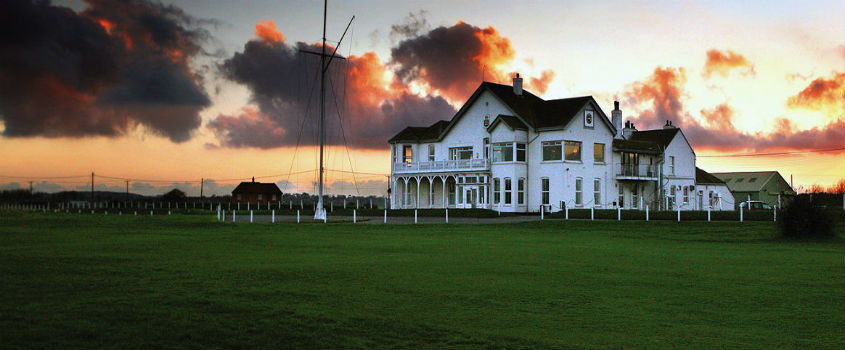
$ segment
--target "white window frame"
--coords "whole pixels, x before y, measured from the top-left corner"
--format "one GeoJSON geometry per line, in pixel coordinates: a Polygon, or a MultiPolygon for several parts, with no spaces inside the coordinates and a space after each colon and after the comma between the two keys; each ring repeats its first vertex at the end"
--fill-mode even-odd
{"type": "Polygon", "coordinates": [[[493,181],[493,190],[494,196],[493,203],[496,204],[500,204],[501,202],[501,191],[500,193],[501,179],[499,178],[494,178],[493,181]]]}
{"type": "Polygon", "coordinates": [[[619,186],[618,197],[618,201],[617,206],[620,208],[624,208],[624,198],[625,200],[624,191],[624,187],[620,185],[619,186]]]}
{"type": "Polygon", "coordinates": [[[499,143],[491,143],[491,158],[493,162],[500,163],[509,163],[514,162],[516,154],[515,146],[515,142],[503,142],[499,143]],[[500,153],[502,157],[501,159],[497,159],[496,155],[498,149],[503,149],[500,153]],[[507,159],[507,154],[510,153],[510,160],[507,159]],[[508,149],[510,152],[507,152],[508,149]]]}
{"type": "Polygon", "coordinates": [[[674,175],[675,173],[675,157],[673,156],[669,156],[669,175],[674,175]]]}
{"type": "Polygon", "coordinates": [[[527,148],[525,143],[515,143],[515,148],[514,161],[519,162],[525,162],[527,159],[527,148]],[[520,161],[520,150],[522,153],[522,158],[520,161]]]}
{"type": "Polygon", "coordinates": [[[636,209],[640,208],[639,207],[640,194],[639,193],[639,186],[635,184],[631,191],[632,195],[632,201],[631,208],[636,209]]]}
{"type": "Polygon", "coordinates": [[[542,152],[542,161],[562,161],[564,156],[563,155],[563,142],[559,140],[555,141],[545,141],[541,142],[542,152]],[[545,150],[548,146],[552,148],[557,147],[558,149],[558,155],[561,157],[558,159],[547,159],[545,150]]]}
{"type": "Polygon", "coordinates": [[[435,160],[435,145],[433,144],[429,144],[428,147],[428,161],[430,162],[434,162],[435,160]]]}
{"type": "Polygon", "coordinates": [[[575,182],[575,205],[578,206],[583,206],[583,178],[579,177],[576,177],[575,182]]]}
{"type": "Polygon", "coordinates": [[[506,177],[505,179],[504,177],[504,204],[507,205],[512,205],[512,180],[510,177],[506,177]]]}
{"type": "Polygon", "coordinates": [[[408,164],[412,163],[413,161],[413,153],[414,153],[412,145],[403,145],[402,152],[402,157],[403,163],[408,164]],[[408,151],[410,152],[405,152],[408,151]],[[411,154],[406,154],[409,153],[411,154]]]}
{"type": "Polygon", "coordinates": [[[543,205],[549,205],[550,203],[550,180],[548,177],[545,177],[541,178],[541,201],[543,205]]]}
{"type": "Polygon", "coordinates": [[[517,204],[520,205],[524,205],[525,203],[525,198],[524,194],[525,190],[525,178],[520,177],[518,180],[517,185],[517,204]]]}
{"type": "Polygon", "coordinates": [[[684,205],[688,205],[689,203],[689,186],[684,186],[683,189],[683,203],[684,205]]]}
{"type": "Polygon", "coordinates": [[[594,178],[594,206],[596,207],[600,207],[601,205],[601,180],[600,178],[596,178],[595,180],[594,178]]]}

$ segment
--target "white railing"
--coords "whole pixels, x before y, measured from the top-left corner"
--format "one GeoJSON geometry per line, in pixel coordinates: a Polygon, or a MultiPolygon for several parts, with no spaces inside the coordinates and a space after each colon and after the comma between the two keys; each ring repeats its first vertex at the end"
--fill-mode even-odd
{"type": "Polygon", "coordinates": [[[617,176],[622,177],[649,178],[657,178],[657,169],[655,165],[646,165],[624,164],[617,164],[617,176]]]}
{"type": "Polygon", "coordinates": [[[455,171],[458,170],[487,170],[490,166],[490,162],[486,159],[466,159],[462,160],[450,160],[423,162],[408,162],[394,163],[393,168],[393,173],[424,172],[455,171]]]}

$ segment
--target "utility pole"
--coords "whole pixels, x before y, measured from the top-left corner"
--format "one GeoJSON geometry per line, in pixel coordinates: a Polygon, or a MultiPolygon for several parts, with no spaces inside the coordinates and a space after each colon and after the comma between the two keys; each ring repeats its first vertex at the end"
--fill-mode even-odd
{"type": "Polygon", "coordinates": [[[201,187],[200,198],[204,197],[203,196],[204,179],[205,178],[201,178],[201,187]]]}
{"type": "Polygon", "coordinates": [[[93,206],[94,198],[94,176],[95,176],[94,172],[92,172],[91,177],[91,186],[90,190],[91,192],[91,196],[90,200],[93,206]]]}

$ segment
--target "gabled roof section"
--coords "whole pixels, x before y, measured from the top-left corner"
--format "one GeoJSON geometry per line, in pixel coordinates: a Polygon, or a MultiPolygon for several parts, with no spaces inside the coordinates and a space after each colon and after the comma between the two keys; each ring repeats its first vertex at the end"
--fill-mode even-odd
{"type": "Polygon", "coordinates": [[[513,130],[528,130],[528,128],[520,119],[513,116],[499,114],[490,124],[487,129],[488,132],[492,132],[499,123],[503,123],[513,130]]]}
{"type": "Polygon", "coordinates": [[[671,128],[669,129],[660,129],[637,131],[632,134],[629,140],[651,142],[655,143],[664,149],[668,146],[680,130],[679,128],[671,128]]]}
{"type": "Polygon", "coordinates": [[[490,92],[516,114],[514,118],[521,119],[521,123],[535,129],[559,127],[564,127],[576,116],[578,112],[591,102],[597,107],[597,114],[614,135],[616,130],[592,96],[586,96],[546,101],[524,89],[522,95],[515,95],[511,85],[506,85],[489,82],[482,82],[472,95],[456,113],[450,121],[440,121],[448,124],[434,138],[430,135],[436,130],[434,125],[427,127],[407,127],[387,142],[394,143],[406,141],[415,142],[440,141],[460,119],[469,107],[486,91],[490,92]]]}
{"type": "Polygon", "coordinates": [[[776,171],[760,171],[758,172],[733,172],[713,173],[713,175],[722,180],[728,185],[731,191],[744,192],[758,192],[775,176],[780,177],[780,174],[776,171]]]}
{"type": "Polygon", "coordinates": [[[443,131],[448,125],[450,121],[440,120],[427,127],[407,127],[400,132],[388,141],[389,143],[406,142],[412,142],[417,143],[424,142],[437,141],[443,131]]]}
{"type": "Polygon", "coordinates": [[[619,139],[613,139],[613,151],[622,152],[632,152],[650,154],[659,154],[663,152],[661,148],[656,142],[648,141],[642,141],[619,139]]]}
{"type": "Polygon", "coordinates": [[[234,194],[240,193],[241,194],[265,194],[269,193],[282,194],[282,192],[275,183],[244,182],[242,182],[231,192],[234,194]]]}
{"type": "Polygon", "coordinates": [[[724,181],[700,168],[696,167],[696,171],[695,184],[709,184],[726,185],[724,181]]]}

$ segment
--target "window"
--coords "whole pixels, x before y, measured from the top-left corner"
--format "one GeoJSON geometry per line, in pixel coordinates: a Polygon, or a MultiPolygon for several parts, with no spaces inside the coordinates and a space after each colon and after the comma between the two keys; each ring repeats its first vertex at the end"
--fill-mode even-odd
{"type": "Polygon", "coordinates": [[[524,205],[524,198],[525,180],[524,178],[520,178],[518,179],[517,190],[517,204],[522,205],[524,205]]]}
{"type": "Polygon", "coordinates": [[[448,204],[450,205],[454,205],[456,201],[456,184],[452,182],[447,182],[447,194],[448,204]]]}
{"type": "Polygon", "coordinates": [[[458,204],[462,204],[463,202],[463,193],[464,187],[460,186],[457,186],[457,202],[458,204]]]}
{"type": "Polygon", "coordinates": [[[490,147],[489,142],[490,144],[489,138],[484,138],[483,140],[484,152],[483,150],[484,155],[484,159],[489,159],[489,155],[490,147]]]}
{"type": "Polygon", "coordinates": [[[403,162],[406,163],[411,163],[413,160],[413,151],[412,146],[408,145],[404,145],[403,148],[403,162]]]}
{"type": "Polygon", "coordinates": [[[565,152],[565,160],[570,161],[581,161],[581,142],[577,141],[565,141],[564,154],[565,152]]]}
{"type": "Polygon", "coordinates": [[[597,178],[598,179],[594,179],[594,199],[593,201],[595,206],[600,206],[601,204],[601,180],[597,178]]]}
{"type": "Polygon", "coordinates": [[[237,200],[242,200],[242,196],[241,194],[237,194],[237,200]]]}
{"type": "Polygon", "coordinates": [[[687,205],[689,201],[689,187],[685,186],[684,188],[683,186],[683,201],[684,205],[687,205]]]}
{"type": "Polygon", "coordinates": [[[449,149],[450,153],[450,160],[467,160],[472,158],[473,151],[471,146],[467,146],[463,147],[454,147],[449,149]]]}
{"type": "Polygon", "coordinates": [[[670,156],[669,159],[669,173],[670,175],[674,175],[675,166],[674,164],[674,160],[675,160],[674,156],[670,156]]]}
{"type": "Polygon", "coordinates": [[[554,161],[562,159],[561,146],[561,141],[548,141],[542,142],[543,154],[543,161],[554,161]]]}
{"type": "Polygon", "coordinates": [[[428,144],[428,161],[430,162],[434,162],[435,160],[435,146],[434,144],[430,144],[429,146],[428,144]]]}
{"type": "Polygon", "coordinates": [[[511,193],[512,189],[511,178],[505,178],[504,181],[504,188],[505,186],[504,193],[504,201],[506,205],[508,205],[512,203],[512,197],[511,193]]]}
{"type": "Polygon", "coordinates": [[[676,194],[676,188],[674,185],[670,187],[669,207],[672,208],[675,206],[676,194]]]}
{"type": "Polygon", "coordinates": [[[526,144],[522,143],[517,143],[516,146],[516,161],[520,162],[524,162],[526,159],[526,144]]]}
{"type": "Polygon", "coordinates": [[[550,202],[549,194],[550,186],[549,178],[542,178],[541,180],[542,202],[543,205],[548,205],[550,202]]]}
{"type": "Polygon", "coordinates": [[[583,181],[581,177],[577,178],[576,177],[575,188],[575,202],[576,206],[580,206],[583,205],[582,196],[583,185],[583,181]]]}
{"type": "Polygon", "coordinates": [[[619,186],[618,195],[618,204],[617,204],[619,208],[624,208],[624,188],[621,186],[619,186]]]}
{"type": "Polygon", "coordinates": [[[631,207],[635,209],[639,208],[639,199],[640,201],[638,190],[639,185],[634,185],[631,192],[632,194],[632,200],[631,207]]]}
{"type": "Polygon", "coordinates": [[[711,208],[714,207],[715,203],[715,199],[714,192],[710,191],[708,191],[708,201],[709,205],[711,208]]]}
{"type": "Polygon", "coordinates": [[[605,159],[604,150],[605,152],[605,145],[601,143],[594,143],[594,162],[597,163],[604,163],[605,159]]]}
{"type": "Polygon", "coordinates": [[[258,194],[257,197],[258,200],[262,200],[263,199],[263,195],[262,194],[258,194]]]}
{"type": "Polygon", "coordinates": [[[486,188],[482,187],[480,187],[478,192],[479,194],[479,203],[483,203],[482,204],[486,203],[485,200],[485,196],[486,188]]]}
{"type": "Polygon", "coordinates": [[[513,161],[513,157],[514,143],[493,143],[492,146],[492,162],[509,162],[513,161]]]}
{"type": "Polygon", "coordinates": [[[495,204],[499,204],[500,202],[501,195],[500,190],[500,178],[494,178],[493,183],[494,203],[495,204]]]}
{"type": "Polygon", "coordinates": [[[277,195],[275,194],[272,195],[272,199],[273,201],[277,200],[277,195]]]}

